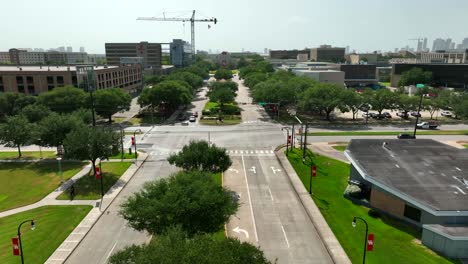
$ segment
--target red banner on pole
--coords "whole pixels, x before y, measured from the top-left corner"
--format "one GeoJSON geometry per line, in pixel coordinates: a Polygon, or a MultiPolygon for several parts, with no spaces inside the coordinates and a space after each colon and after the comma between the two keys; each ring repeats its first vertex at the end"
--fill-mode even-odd
{"type": "Polygon", "coordinates": [[[316,177],[316,174],[317,170],[316,166],[313,166],[312,169],[312,177],[316,177]]]}
{"type": "Polygon", "coordinates": [[[134,146],[135,144],[135,137],[132,136],[131,139],[131,145],[134,146]]]}
{"type": "Polygon", "coordinates": [[[290,145],[291,141],[291,135],[289,135],[288,138],[288,142],[290,145]]]}
{"type": "Polygon", "coordinates": [[[19,238],[16,237],[12,238],[13,248],[13,255],[18,256],[20,253],[18,239],[19,238]]]}
{"type": "Polygon", "coordinates": [[[96,176],[95,176],[97,180],[101,179],[101,172],[99,167],[97,167],[95,168],[96,174],[96,176]]]}
{"type": "Polygon", "coordinates": [[[374,234],[370,234],[368,235],[367,246],[367,251],[372,251],[374,246],[374,234]]]}

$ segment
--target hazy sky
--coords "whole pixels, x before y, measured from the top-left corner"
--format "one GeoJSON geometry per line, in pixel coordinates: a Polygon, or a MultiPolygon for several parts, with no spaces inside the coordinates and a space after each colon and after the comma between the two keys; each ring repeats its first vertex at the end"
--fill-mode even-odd
{"type": "Polygon", "coordinates": [[[468,35],[468,0],[447,0],[443,1],[427,0],[248,0],[225,1],[203,0],[77,0],[73,1],[55,0],[2,0],[2,9],[0,17],[0,52],[12,48],[48,48],[62,46],[72,46],[76,52],[83,45],[88,53],[104,53],[104,42],[169,42],[174,38],[190,39],[190,23],[174,22],[159,22],[135,21],[138,16],[160,16],[166,11],[166,17],[177,16],[190,17],[190,10],[197,10],[199,18],[217,17],[220,22],[208,29],[207,23],[196,23],[196,49],[238,51],[242,49],[262,52],[264,48],[275,49],[287,49],[313,47],[322,44],[331,44],[335,46],[348,46],[359,51],[390,50],[407,45],[414,47],[417,43],[406,39],[418,37],[428,37],[430,48],[435,37],[451,38],[458,43],[468,35]]]}

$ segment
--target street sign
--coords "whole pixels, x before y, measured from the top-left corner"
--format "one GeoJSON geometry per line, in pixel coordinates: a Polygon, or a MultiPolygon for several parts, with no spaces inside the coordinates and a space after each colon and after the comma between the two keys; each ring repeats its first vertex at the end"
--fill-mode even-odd
{"type": "Polygon", "coordinates": [[[372,233],[368,235],[367,246],[367,251],[373,251],[374,241],[374,233],[373,235],[372,233]]]}
{"type": "Polygon", "coordinates": [[[13,239],[12,237],[13,249],[13,255],[18,256],[20,253],[18,241],[18,239],[19,238],[15,237],[13,239]]]}
{"type": "Polygon", "coordinates": [[[261,106],[264,106],[268,103],[264,102],[259,102],[258,104],[261,106]]]}
{"type": "Polygon", "coordinates": [[[99,167],[97,167],[95,168],[96,174],[96,176],[95,176],[97,180],[101,179],[102,175],[101,177],[101,172],[99,167]]]}
{"type": "Polygon", "coordinates": [[[418,84],[417,83],[416,88],[421,89],[419,88],[423,88],[426,86],[423,84],[418,84]]]}
{"type": "Polygon", "coordinates": [[[316,174],[317,170],[316,166],[313,166],[312,169],[312,177],[316,177],[316,174]]]}

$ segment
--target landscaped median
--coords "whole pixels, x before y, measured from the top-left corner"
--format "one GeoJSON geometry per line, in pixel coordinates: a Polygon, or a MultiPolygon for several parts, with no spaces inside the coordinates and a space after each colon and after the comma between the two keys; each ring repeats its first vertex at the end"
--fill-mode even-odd
{"type": "MultiPolygon", "coordinates": [[[[61,177],[59,176],[58,162],[47,162],[32,162],[22,163],[24,162],[1,163],[0,174],[0,211],[4,211],[15,208],[35,203],[43,198],[60,186],[61,177]]],[[[81,170],[86,163],[84,162],[62,162],[61,165],[63,180],[68,180],[81,170]]]]}
{"type": "Polygon", "coordinates": [[[19,224],[26,220],[35,220],[35,229],[31,231],[29,223],[24,224],[21,229],[23,251],[25,263],[44,263],[49,257],[60,245],[89,212],[92,206],[45,206],[39,208],[0,218],[0,263],[4,264],[13,263],[20,263],[20,256],[14,256],[12,250],[11,238],[17,237],[17,229],[19,224]]]}
{"type": "Polygon", "coordinates": [[[221,107],[218,103],[214,102],[207,102],[203,111],[202,112],[202,117],[200,120],[200,124],[211,125],[233,125],[241,123],[240,108],[234,103],[229,103],[225,104],[221,107]],[[222,115],[223,121],[219,121],[219,116],[222,115]]]}
{"type": "MultiPolygon", "coordinates": [[[[412,134],[413,131],[357,131],[342,131],[338,132],[310,132],[306,134],[309,136],[387,136],[398,135],[403,133],[412,134]]],[[[418,130],[416,135],[468,135],[468,130],[418,130]]]]}
{"type": "MultiPolygon", "coordinates": [[[[313,178],[312,187],[312,198],[345,251],[354,264],[362,262],[365,225],[359,221],[355,229],[351,224],[354,216],[363,218],[369,223],[369,233],[375,234],[375,243],[373,252],[368,252],[366,258],[368,263],[452,263],[451,261],[438,255],[420,243],[421,233],[414,228],[400,222],[384,216],[374,218],[368,215],[368,208],[354,204],[343,196],[347,183],[351,167],[345,163],[323,156],[313,154],[308,152],[308,157],[312,157],[313,163],[317,168],[317,177],[313,178]]],[[[287,155],[289,160],[305,187],[309,189],[310,169],[309,158],[304,165],[302,159],[302,151],[295,149],[287,155]]]]}
{"type": "MultiPolygon", "coordinates": [[[[101,198],[100,180],[98,180],[93,176],[93,172],[91,169],[88,174],[82,177],[76,181],[73,185],[75,190],[74,200],[96,200],[101,198]]],[[[123,174],[129,168],[132,163],[130,162],[103,162],[101,172],[102,170],[102,177],[104,193],[105,193],[113,186],[117,183],[119,179],[123,174]]],[[[70,194],[69,190],[67,190],[57,197],[58,200],[65,200],[70,199],[70,194]]]]}

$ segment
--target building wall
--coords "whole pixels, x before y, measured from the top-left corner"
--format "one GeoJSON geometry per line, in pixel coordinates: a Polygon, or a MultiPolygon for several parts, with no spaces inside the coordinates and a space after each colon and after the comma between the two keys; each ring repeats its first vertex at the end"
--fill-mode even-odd
{"type": "Polygon", "coordinates": [[[269,55],[271,59],[297,59],[297,56],[300,54],[309,54],[310,52],[311,51],[306,49],[304,50],[271,50],[269,51],[269,55]]]}
{"type": "Polygon", "coordinates": [[[310,60],[313,61],[326,61],[337,62],[344,61],[345,59],[345,48],[315,48],[310,50],[310,60]]]}
{"type": "Polygon", "coordinates": [[[400,218],[404,218],[405,202],[397,197],[387,193],[376,186],[372,186],[370,201],[371,206],[389,213],[395,216],[400,218]]]}
{"type": "Polygon", "coordinates": [[[191,45],[187,42],[180,39],[174,39],[172,43],[170,45],[170,52],[171,64],[175,66],[176,67],[182,67],[190,65],[192,62],[192,52],[191,45]]]}
{"type": "Polygon", "coordinates": [[[351,65],[352,64],[360,64],[361,61],[365,61],[368,63],[376,63],[378,58],[378,56],[377,54],[369,53],[367,54],[350,54],[349,56],[351,65]]]}
{"type": "Polygon", "coordinates": [[[392,67],[392,71],[391,82],[392,86],[397,87],[398,82],[401,78],[401,74],[413,68],[420,68],[426,71],[432,72],[433,76],[433,85],[438,86],[444,86],[456,88],[461,88],[468,87],[468,64],[394,64],[392,67]]]}
{"type": "Polygon", "coordinates": [[[120,57],[142,57],[144,60],[144,68],[161,68],[162,62],[162,55],[161,44],[157,43],[140,42],[140,43],[105,43],[107,65],[120,65],[120,57]]]}
{"type": "Polygon", "coordinates": [[[303,70],[292,70],[296,75],[301,76],[306,76],[314,79],[320,82],[328,83],[332,83],[336,84],[341,87],[344,87],[344,72],[338,71],[323,71],[303,70]]]}
{"type": "Polygon", "coordinates": [[[439,224],[443,225],[454,224],[468,224],[468,217],[466,216],[436,216],[422,210],[421,215],[421,223],[426,224],[439,224]]]}
{"type": "Polygon", "coordinates": [[[451,258],[468,258],[468,240],[452,240],[449,238],[443,236],[428,229],[423,228],[422,237],[422,243],[436,252],[440,253],[451,258]]]}

